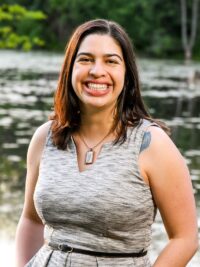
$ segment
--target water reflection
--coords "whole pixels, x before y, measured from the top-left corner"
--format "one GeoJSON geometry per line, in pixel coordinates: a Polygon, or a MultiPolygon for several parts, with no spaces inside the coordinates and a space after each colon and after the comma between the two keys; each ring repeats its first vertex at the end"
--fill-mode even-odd
{"type": "MultiPolygon", "coordinates": [[[[0,164],[0,250],[10,239],[13,243],[14,234],[16,226],[22,206],[26,167],[26,153],[28,144],[33,133],[38,126],[47,120],[50,113],[53,101],[53,95],[57,82],[59,70],[61,66],[62,56],[48,53],[29,53],[0,51],[0,164]]],[[[200,208],[200,109],[200,83],[198,78],[195,73],[200,73],[200,64],[196,64],[184,66],[181,62],[169,61],[153,61],[144,59],[139,61],[144,100],[150,108],[151,114],[158,118],[164,119],[168,125],[172,128],[172,138],[186,159],[190,170],[193,182],[197,204],[200,208]]],[[[156,241],[154,246],[151,251],[151,257],[154,258],[164,245],[165,236],[158,216],[157,221],[153,229],[153,236],[156,241]]],[[[200,257],[197,255],[189,266],[197,267],[200,257]]]]}

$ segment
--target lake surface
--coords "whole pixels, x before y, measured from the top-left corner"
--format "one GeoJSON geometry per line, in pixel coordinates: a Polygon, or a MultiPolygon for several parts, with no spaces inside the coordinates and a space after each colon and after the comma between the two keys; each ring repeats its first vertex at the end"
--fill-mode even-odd
{"type": "MultiPolygon", "coordinates": [[[[47,120],[52,108],[53,96],[62,62],[63,55],[47,53],[28,53],[8,51],[0,51],[0,249],[1,253],[0,262],[0,267],[13,267],[13,243],[16,227],[22,208],[24,187],[26,168],[26,151],[32,135],[37,127],[47,120]]],[[[200,72],[200,64],[194,64],[186,65],[182,62],[167,60],[158,60],[138,59],[142,89],[142,94],[149,109],[151,114],[155,117],[163,120],[171,127],[173,140],[185,158],[189,167],[192,179],[198,212],[198,223],[200,229],[200,117],[200,78],[195,80],[195,72],[200,72]]],[[[159,214],[153,227],[153,245],[150,251],[150,257],[153,260],[166,243],[166,235],[159,214]]],[[[200,257],[199,251],[194,257],[188,266],[193,267],[199,267],[200,257]]]]}

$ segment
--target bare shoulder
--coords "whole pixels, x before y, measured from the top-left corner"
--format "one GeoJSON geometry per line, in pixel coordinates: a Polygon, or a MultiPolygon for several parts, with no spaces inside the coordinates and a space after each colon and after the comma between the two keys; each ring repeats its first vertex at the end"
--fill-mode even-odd
{"type": "Polygon", "coordinates": [[[166,152],[168,151],[170,153],[174,152],[180,154],[176,146],[169,136],[164,132],[164,130],[159,127],[154,126],[150,126],[144,134],[140,150],[140,153],[144,151],[146,152],[144,153],[159,153],[164,151],[166,152]]]}
{"type": "Polygon", "coordinates": [[[180,180],[184,177],[189,177],[188,169],[184,158],[175,144],[171,139],[160,127],[150,126],[145,133],[143,139],[140,152],[139,162],[140,166],[143,176],[148,183],[152,185],[163,181],[164,182],[172,180],[172,178],[174,182],[178,177],[180,180]]]}
{"type": "Polygon", "coordinates": [[[141,157],[142,163],[144,167],[144,171],[148,177],[149,181],[152,185],[161,183],[165,184],[167,182],[173,181],[173,182],[177,181],[181,182],[184,177],[189,180],[189,172],[184,158],[175,144],[171,139],[162,129],[158,127],[150,126],[147,131],[149,134],[149,138],[150,140],[147,148],[141,153],[141,157]]]}
{"type": "Polygon", "coordinates": [[[51,126],[52,121],[47,121],[47,122],[38,127],[35,132],[33,136],[33,138],[35,138],[39,141],[44,142],[47,136],[49,130],[51,126]]]}
{"type": "Polygon", "coordinates": [[[35,133],[34,133],[32,138],[28,149],[28,153],[27,157],[28,159],[33,157],[36,159],[40,160],[40,157],[44,147],[47,135],[49,130],[51,126],[52,121],[48,121],[36,129],[35,133]]]}
{"type": "Polygon", "coordinates": [[[147,129],[149,130],[145,133],[148,133],[149,145],[149,153],[154,153],[154,156],[158,155],[158,156],[162,158],[162,157],[167,159],[168,156],[172,157],[181,157],[182,159],[182,156],[175,144],[172,140],[160,127],[151,126],[147,129]]]}

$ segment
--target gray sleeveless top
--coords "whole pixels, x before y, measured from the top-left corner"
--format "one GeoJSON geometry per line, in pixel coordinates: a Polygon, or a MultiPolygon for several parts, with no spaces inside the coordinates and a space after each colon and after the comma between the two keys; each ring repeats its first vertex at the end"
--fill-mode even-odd
{"type": "MultiPolygon", "coordinates": [[[[44,239],[48,242],[61,243],[65,243],[72,247],[88,250],[107,252],[137,252],[148,249],[151,239],[151,226],[155,218],[156,208],[154,204],[150,188],[142,179],[138,165],[138,158],[144,133],[150,125],[155,125],[147,120],[141,120],[139,125],[134,128],[128,128],[128,137],[125,143],[121,145],[113,145],[112,142],[104,144],[96,161],[90,168],[79,173],[77,161],[76,148],[72,138],[68,150],[59,150],[52,144],[51,137],[51,132],[49,132],[41,161],[38,180],[34,195],[34,200],[37,211],[45,226],[44,235],[44,239]]],[[[139,258],[118,258],[98,257],[74,253],[53,250],[45,244],[30,261],[26,266],[29,267],[62,267],[66,266],[83,267],[92,266],[90,267],[122,266],[147,267],[151,266],[147,255],[139,258]]]]}

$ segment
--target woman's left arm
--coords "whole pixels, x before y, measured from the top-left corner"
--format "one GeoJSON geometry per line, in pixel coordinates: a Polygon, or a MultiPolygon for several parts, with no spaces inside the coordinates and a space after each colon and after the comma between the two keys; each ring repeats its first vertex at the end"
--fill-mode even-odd
{"type": "Polygon", "coordinates": [[[146,175],[156,204],[160,212],[169,238],[169,241],[156,260],[153,267],[185,267],[186,265],[195,253],[198,247],[198,231],[196,209],[190,175],[184,159],[170,138],[165,134],[163,130],[157,127],[149,127],[149,147],[141,152],[142,162],[142,168],[146,175]]]}

